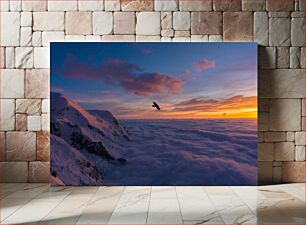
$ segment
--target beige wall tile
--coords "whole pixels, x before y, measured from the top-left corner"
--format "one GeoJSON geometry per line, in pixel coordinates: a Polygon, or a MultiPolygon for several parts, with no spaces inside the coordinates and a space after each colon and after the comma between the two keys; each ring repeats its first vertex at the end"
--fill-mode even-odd
{"type": "Polygon", "coordinates": [[[237,11],[241,11],[242,7],[242,1],[240,0],[213,0],[213,7],[214,11],[229,11],[233,12],[237,11]]]}
{"type": "Polygon", "coordinates": [[[0,97],[3,98],[23,98],[24,96],[24,89],[25,91],[24,85],[25,87],[24,80],[24,72],[23,70],[9,69],[2,69],[0,72],[1,76],[0,91],[0,97]]]}
{"type": "Polygon", "coordinates": [[[282,182],[286,182],[284,183],[291,182],[306,182],[305,175],[306,173],[305,168],[306,168],[305,164],[306,162],[284,162],[282,168],[282,182]]]}
{"type": "Polygon", "coordinates": [[[212,0],[193,0],[192,3],[193,4],[190,4],[190,0],[179,0],[179,7],[180,11],[212,11],[212,0]]]}
{"type": "Polygon", "coordinates": [[[65,22],[66,34],[82,34],[80,35],[92,34],[92,13],[90,12],[66,12],[66,18],[65,22]]]}
{"type": "Polygon", "coordinates": [[[37,132],[37,160],[40,161],[49,161],[50,159],[50,137],[49,132],[41,131],[39,132],[37,132]]]}
{"type": "Polygon", "coordinates": [[[1,18],[1,40],[1,46],[18,46],[20,41],[20,13],[18,12],[2,12],[0,16],[1,18]]]}
{"type": "Polygon", "coordinates": [[[37,161],[35,162],[30,162],[29,165],[29,182],[40,183],[42,182],[45,183],[50,181],[50,163],[48,162],[43,162],[37,161]]]}
{"type": "Polygon", "coordinates": [[[224,41],[253,41],[253,14],[249,12],[225,12],[223,15],[224,19],[223,20],[223,29],[224,41]]]}
{"type": "Polygon", "coordinates": [[[36,69],[32,70],[27,70],[26,73],[26,98],[49,98],[49,89],[50,91],[49,84],[49,70],[43,69],[36,69]]]}
{"type": "Polygon", "coordinates": [[[0,164],[2,172],[1,181],[4,182],[19,182],[23,183],[24,182],[28,182],[28,162],[0,162],[0,164]]]}
{"type": "Polygon", "coordinates": [[[32,161],[36,160],[36,133],[32,132],[7,132],[6,135],[6,159],[9,161],[32,161]]]}
{"type": "Polygon", "coordinates": [[[270,104],[270,130],[273,131],[300,131],[301,129],[301,100],[299,99],[271,99],[270,104]]]}
{"type": "Polygon", "coordinates": [[[164,1],[156,0],[158,1],[154,1],[154,7],[155,11],[177,11],[178,9],[179,3],[178,5],[179,1],[177,0],[170,0],[164,1]]]}
{"type": "Polygon", "coordinates": [[[65,27],[64,24],[64,20],[65,20],[64,16],[64,12],[34,12],[33,15],[33,30],[36,31],[63,31],[65,27]]]}
{"type": "Polygon", "coordinates": [[[25,114],[16,114],[16,131],[27,131],[27,115],[25,114]]]}
{"type": "Polygon", "coordinates": [[[13,99],[0,99],[0,109],[1,107],[0,114],[0,131],[10,131],[15,129],[15,100],[13,99]]]}
{"type": "Polygon", "coordinates": [[[121,7],[122,11],[152,11],[154,8],[154,0],[121,0],[121,7]]]}
{"type": "Polygon", "coordinates": [[[194,34],[222,34],[222,13],[218,12],[192,12],[191,15],[191,33],[194,34]]]}
{"type": "Polygon", "coordinates": [[[160,12],[141,12],[137,14],[136,33],[138,35],[160,35],[160,30],[161,26],[160,21],[160,12]],[[147,21],[150,21],[150,24],[147,24],[147,21]]]}
{"type": "Polygon", "coordinates": [[[135,14],[134,12],[115,12],[114,15],[114,34],[135,34],[136,15],[135,14]]]}

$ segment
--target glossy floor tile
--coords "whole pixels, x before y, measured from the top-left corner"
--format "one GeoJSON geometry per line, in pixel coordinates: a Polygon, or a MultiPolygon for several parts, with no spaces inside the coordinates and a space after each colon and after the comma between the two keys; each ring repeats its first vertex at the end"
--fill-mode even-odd
{"type": "Polygon", "coordinates": [[[203,187],[199,186],[193,187],[151,187],[147,186],[113,187],[51,187],[46,184],[1,184],[1,224],[173,224],[271,224],[305,224],[305,184],[290,184],[255,187],[203,187]]]}

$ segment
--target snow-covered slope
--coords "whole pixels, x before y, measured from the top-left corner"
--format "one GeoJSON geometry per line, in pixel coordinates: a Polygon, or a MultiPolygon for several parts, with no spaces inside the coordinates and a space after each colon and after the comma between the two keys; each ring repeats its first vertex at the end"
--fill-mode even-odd
{"type": "Polygon", "coordinates": [[[120,166],[124,165],[127,161],[123,158],[124,144],[130,140],[126,131],[120,124],[116,118],[109,111],[87,111],[75,102],[58,93],[51,93],[51,172],[55,172],[57,176],[64,184],[71,185],[89,184],[94,185],[98,185],[102,183],[103,178],[106,174],[110,164],[120,166]]]}

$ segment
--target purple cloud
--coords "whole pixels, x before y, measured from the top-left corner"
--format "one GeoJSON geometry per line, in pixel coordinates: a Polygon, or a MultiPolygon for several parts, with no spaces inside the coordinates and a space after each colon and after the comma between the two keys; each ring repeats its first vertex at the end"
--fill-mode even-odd
{"type": "Polygon", "coordinates": [[[176,78],[169,75],[156,72],[148,73],[143,72],[141,68],[134,64],[127,63],[117,59],[110,60],[106,61],[97,67],[91,66],[83,62],[74,56],[73,55],[69,55],[64,62],[64,69],[61,74],[61,76],[75,79],[88,80],[95,80],[104,82],[109,84],[118,85],[122,87],[126,92],[135,94],[135,95],[147,97],[153,94],[181,94],[181,87],[184,82],[182,79],[176,78]]]}

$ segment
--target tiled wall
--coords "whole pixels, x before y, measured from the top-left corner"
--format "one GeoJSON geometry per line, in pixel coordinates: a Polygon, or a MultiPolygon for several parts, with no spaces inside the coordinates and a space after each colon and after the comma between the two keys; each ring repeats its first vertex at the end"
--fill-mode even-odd
{"type": "Polygon", "coordinates": [[[258,155],[260,183],[298,182],[305,181],[305,129],[304,122],[306,115],[304,108],[304,31],[304,0],[131,0],[67,0],[63,1],[55,0],[1,0],[1,69],[0,80],[1,84],[0,103],[1,119],[0,128],[0,159],[3,182],[48,182],[49,166],[49,69],[49,41],[142,41],[189,42],[256,41],[260,45],[259,52],[259,147],[258,155]]]}

